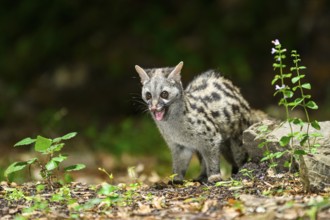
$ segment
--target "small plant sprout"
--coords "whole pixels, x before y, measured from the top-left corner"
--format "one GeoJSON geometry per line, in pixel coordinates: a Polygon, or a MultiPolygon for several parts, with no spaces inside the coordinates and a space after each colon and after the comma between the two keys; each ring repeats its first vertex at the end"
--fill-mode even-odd
{"type": "MultiPolygon", "coordinates": [[[[67,156],[60,153],[65,144],[62,142],[72,138],[76,136],[77,132],[72,132],[60,137],[52,139],[46,138],[38,135],[36,139],[29,138],[29,137],[22,140],[15,144],[14,147],[19,147],[34,144],[34,149],[36,152],[47,156],[47,162],[42,162],[40,158],[36,157],[26,161],[16,162],[13,163],[5,170],[4,175],[8,181],[8,176],[13,173],[21,170],[27,167],[31,168],[31,165],[37,165],[40,169],[40,174],[43,179],[47,182],[49,186],[53,187],[54,183],[53,180],[56,178],[55,171],[59,170],[59,166],[63,161],[67,159],[67,156]]],[[[68,172],[80,170],[86,167],[84,164],[75,164],[77,165],[72,165],[64,168],[64,172],[68,172]]]]}
{"type": "Polygon", "coordinates": [[[98,170],[104,173],[108,176],[110,183],[112,183],[114,177],[112,173],[108,173],[104,168],[98,168],[98,170]]]}
{"type": "Polygon", "coordinates": [[[174,178],[178,175],[174,173],[175,174],[170,175],[168,178],[171,184],[174,184],[174,178]]]}
{"type": "Polygon", "coordinates": [[[247,177],[252,181],[254,181],[255,177],[253,174],[254,169],[253,171],[253,169],[251,170],[244,168],[242,169],[238,172],[243,174],[242,175],[247,177]]]}
{"type": "Polygon", "coordinates": [[[133,165],[132,167],[127,168],[128,176],[135,181],[137,181],[138,177],[138,175],[136,171],[136,169],[133,165]]]}

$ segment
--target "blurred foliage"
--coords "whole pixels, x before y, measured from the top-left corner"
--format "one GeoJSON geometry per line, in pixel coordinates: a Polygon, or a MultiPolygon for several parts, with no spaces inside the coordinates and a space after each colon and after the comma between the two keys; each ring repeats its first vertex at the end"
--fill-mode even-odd
{"type": "Polygon", "coordinates": [[[29,1],[0,1],[0,91],[0,134],[0,150],[6,151],[9,145],[25,136],[30,136],[41,132],[53,135],[71,130],[84,131],[94,147],[98,149],[105,149],[119,156],[123,152],[134,154],[153,154],[169,162],[170,155],[158,131],[150,118],[140,115],[139,102],[136,97],[140,96],[140,83],[134,69],[135,64],[147,67],[173,66],[183,59],[185,63],[183,74],[184,84],[199,72],[212,68],[216,68],[242,88],[243,94],[254,107],[265,109],[277,102],[272,98],[273,88],[269,85],[273,76],[271,66],[270,41],[278,37],[290,48],[297,48],[309,68],[306,76],[318,90],[312,90],[324,119],[328,115],[330,106],[325,104],[330,100],[329,82],[330,32],[330,1],[284,0],[277,1],[249,0],[236,1],[228,0],[167,1],[101,0],[89,1],[85,0],[29,1]]]}
{"type": "MultiPolygon", "coordinates": [[[[149,66],[175,64],[181,59],[185,60],[190,69],[198,69],[220,66],[223,71],[237,74],[243,80],[250,80],[254,73],[249,62],[260,63],[250,56],[263,57],[272,39],[280,35],[292,44],[294,40],[299,43],[305,37],[302,28],[301,19],[308,9],[305,1],[295,0],[273,2],[260,0],[248,1],[194,1],[193,5],[190,1],[146,1],[142,2],[129,0],[113,1],[98,0],[94,1],[82,1],[78,0],[68,1],[62,0],[47,2],[40,0],[30,1],[24,0],[19,2],[7,1],[2,1],[0,9],[0,25],[2,32],[0,39],[0,71],[7,79],[18,80],[23,84],[46,71],[51,71],[61,65],[70,65],[74,63],[84,63],[90,68],[110,75],[119,77],[128,70],[132,68],[132,64],[137,63],[149,66]]],[[[322,7],[327,3],[320,3],[322,7]]]]}
{"type": "Polygon", "coordinates": [[[101,149],[102,150],[106,149],[110,152],[115,155],[120,155],[123,153],[128,153],[134,155],[159,155],[158,159],[167,161],[170,159],[170,155],[164,158],[164,152],[169,153],[165,143],[160,134],[153,121],[147,116],[146,119],[134,120],[131,118],[127,118],[122,121],[118,124],[111,123],[103,129],[97,129],[98,126],[92,125],[86,129],[85,134],[91,141],[92,145],[97,149],[101,149]]]}

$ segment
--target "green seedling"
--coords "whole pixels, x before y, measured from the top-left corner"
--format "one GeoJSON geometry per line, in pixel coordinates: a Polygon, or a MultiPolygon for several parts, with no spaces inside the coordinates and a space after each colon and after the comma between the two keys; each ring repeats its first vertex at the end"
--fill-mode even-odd
{"type": "MultiPolygon", "coordinates": [[[[30,159],[26,161],[14,162],[5,170],[4,175],[7,179],[9,175],[18,171],[22,170],[27,167],[29,168],[33,165],[37,165],[40,169],[40,174],[43,179],[47,182],[50,187],[54,187],[54,179],[56,178],[55,171],[59,171],[60,164],[69,157],[60,153],[65,144],[62,142],[72,138],[76,136],[77,132],[72,132],[60,137],[52,139],[46,138],[38,135],[35,140],[29,137],[22,140],[15,144],[14,147],[19,147],[34,144],[34,148],[35,152],[46,156],[47,160],[43,163],[40,157],[35,157],[30,159]]],[[[64,168],[64,172],[68,172],[80,170],[86,167],[84,164],[76,164],[64,168]]]]}
{"type": "Polygon", "coordinates": [[[104,173],[108,176],[110,183],[112,183],[114,177],[112,173],[108,173],[104,168],[98,168],[98,170],[104,173]]]}

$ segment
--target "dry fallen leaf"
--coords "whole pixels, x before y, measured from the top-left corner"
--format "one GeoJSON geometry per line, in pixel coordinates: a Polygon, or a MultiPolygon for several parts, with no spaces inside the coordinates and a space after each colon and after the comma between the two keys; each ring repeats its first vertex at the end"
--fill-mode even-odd
{"type": "Polygon", "coordinates": [[[143,204],[140,202],[137,203],[139,208],[138,207],[137,213],[142,214],[146,214],[151,212],[152,210],[150,207],[150,205],[143,204]]]}
{"type": "Polygon", "coordinates": [[[157,209],[162,209],[163,207],[164,205],[165,207],[165,197],[161,196],[163,197],[157,197],[153,198],[152,203],[153,206],[157,209]]]}

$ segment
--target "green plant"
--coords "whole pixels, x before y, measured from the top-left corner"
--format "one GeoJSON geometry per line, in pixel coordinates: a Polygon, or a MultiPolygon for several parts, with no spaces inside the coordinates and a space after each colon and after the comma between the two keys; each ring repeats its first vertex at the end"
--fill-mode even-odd
{"type": "MultiPolygon", "coordinates": [[[[122,206],[126,206],[131,204],[134,202],[134,198],[138,195],[136,191],[141,187],[141,183],[137,182],[137,175],[135,169],[135,167],[130,167],[126,170],[128,171],[128,176],[133,179],[134,183],[128,184],[129,185],[124,184],[114,185],[106,183],[102,184],[101,188],[98,192],[98,194],[105,198],[102,199],[102,202],[108,206],[117,205],[122,206]]],[[[114,180],[113,179],[113,175],[108,173],[108,172],[101,168],[99,168],[99,170],[106,173],[109,177],[110,181],[114,180]]]]}
{"type": "MultiPolygon", "coordinates": [[[[34,148],[35,152],[39,153],[46,156],[46,162],[42,161],[41,157],[35,157],[26,161],[14,162],[5,170],[4,175],[8,181],[8,176],[12,173],[19,171],[27,167],[30,169],[30,165],[35,165],[39,166],[40,170],[40,174],[43,179],[47,181],[47,182],[52,188],[54,179],[56,176],[54,171],[59,170],[60,163],[67,159],[67,156],[60,153],[65,144],[64,145],[63,141],[68,140],[76,136],[77,132],[73,132],[65,135],[64,136],[51,139],[39,136],[35,139],[29,137],[22,140],[15,144],[14,147],[18,147],[23,146],[34,144],[34,148]]],[[[75,164],[77,165],[72,165],[64,168],[64,172],[76,171],[85,168],[85,164],[75,164]]]]}
{"type": "Polygon", "coordinates": [[[23,217],[24,214],[24,217],[28,217],[28,216],[36,211],[42,211],[46,213],[50,211],[50,205],[48,200],[39,195],[35,195],[31,196],[27,196],[26,199],[31,205],[31,206],[22,210],[22,215],[18,215],[17,217],[23,217]]]}
{"type": "Polygon", "coordinates": [[[320,197],[317,199],[311,199],[308,204],[311,207],[306,211],[306,215],[312,220],[316,220],[318,216],[318,212],[324,209],[328,209],[330,206],[330,201],[328,197],[320,197]]]}
{"type": "Polygon", "coordinates": [[[252,170],[244,168],[242,169],[240,169],[239,173],[240,173],[244,176],[248,177],[249,179],[253,181],[255,180],[255,176],[253,174],[253,170],[254,172],[253,168],[252,170]]]}
{"type": "Polygon", "coordinates": [[[9,201],[14,202],[18,201],[19,200],[24,199],[26,198],[23,191],[17,188],[7,188],[6,187],[5,192],[4,198],[9,201]]]}
{"type": "Polygon", "coordinates": [[[224,181],[220,181],[215,184],[216,187],[235,187],[239,188],[243,186],[243,185],[242,181],[236,180],[231,178],[230,180],[224,181]]]}
{"type": "Polygon", "coordinates": [[[108,173],[104,168],[98,168],[98,170],[104,173],[108,176],[110,183],[112,182],[114,177],[112,173],[108,173]]]}
{"type": "Polygon", "coordinates": [[[167,177],[169,180],[169,184],[170,182],[173,186],[174,182],[174,178],[178,175],[177,174],[173,174],[167,177]]]}
{"type": "MultiPolygon", "coordinates": [[[[317,147],[319,146],[316,142],[316,138],[321,136],[321,134],[317,132],[310,134],[310,126],[317,130],[320,130],[320,124],[315,120],[311,122],[308,110],[314,110],[318,109],[317,104],[311,99],[311,95],[307,94],[307,91],[311,89],[311,83],[303,83],[302,80],[305,76],[301,71],[307,68],[299,64],[301,61],[300,56],[295,49],[291,51],[291,56],[293,59],[293,66],[289,69],[295,73],[295,76],[290,72],[286,72],[286,66],[283,61],[287,58],[285,54],[287,50],[280,44],[279,40],[275,40],[271,42],[275,45],[272,49],[272,53],[274,56],[275,61],[273,64],[274,70],[279,70],[270,84],[275,85],[275,91],[274,96],[281,95],[279,102],[279,105],[285,107],[286,118],[286,122],[289,125],[290,131],[287,135],[282,136],[279,142],[282,147],[286,147],[282,152],[269,152],[267,148],[263,160],[270,160],[273,167],[277,165],[274,161],[274,158],[280,158],[285,154],[289,153],[290,157],[290,161],[285,164],[291,169],[295,157],[299,164],[299,169],[304,187],[306,191],[309,190],[309,182],[307,176],[307,169],[302,155],[315,152],[317,147]],[[299,118],[293,118],[290,116],[290,112],[297,107],[301,107],[304,111],[306,119],[305,121],[299,118]],[[294,131],[293,125],[299,126],[299,131],[294,131]],[[299,146],[294,145],[294,140],[299,141],[299,146]],[[311,145],[311,137],[315,138],[311,145]],[[306,128],[304,132],[304,127],[306,128]]],[[[267,134],[269,128],[263,127],[260,128],[261,133],[267,134]]],[[[267,147],[267,140],[266,140],[260,144],[261,147],[265,146],[267,147]]]]}

